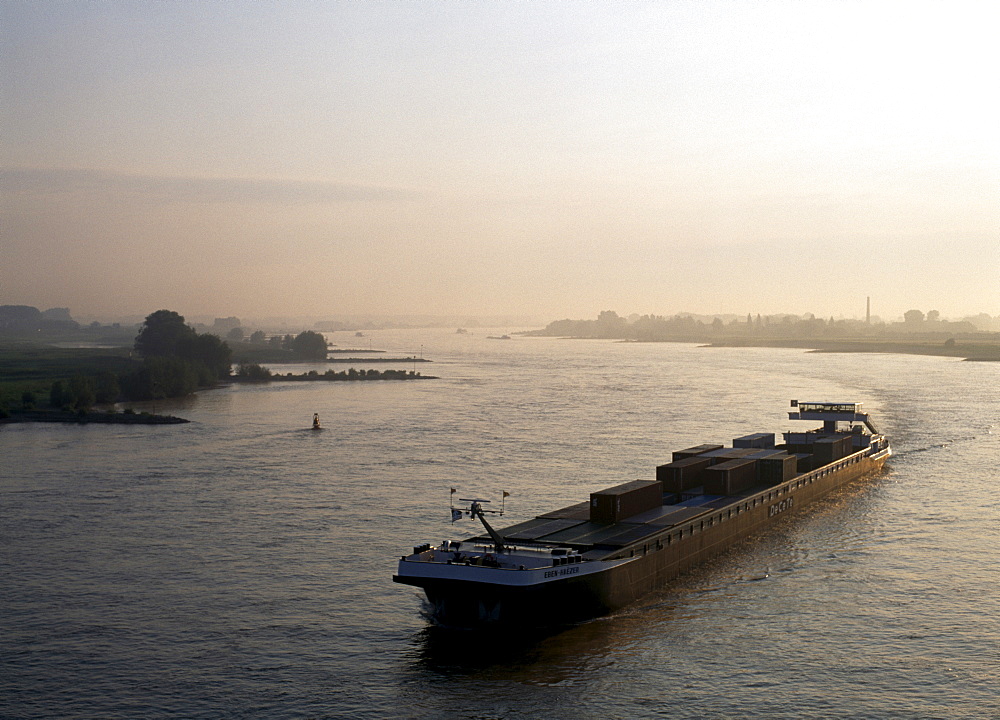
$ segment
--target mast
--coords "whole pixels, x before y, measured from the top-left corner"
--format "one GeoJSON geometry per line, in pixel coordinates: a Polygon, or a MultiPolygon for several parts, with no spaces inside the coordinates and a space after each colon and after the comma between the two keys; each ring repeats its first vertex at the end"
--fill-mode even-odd
{"type": "MultiPolygon", "coordinates": [[[[479,519],[494,543],[496,553],[506,553],[507,549],[502,536],[493,529],[486,519],[484,514],[488,512],[502,516],[504,512],[505,499],[509,496],[509,492],[503,491],[500,510],[484,510],[481,503],[489,503],[489,500],[474,498],[459,498],[463,502],[469,502],[470,506],[468,512],[470,517],[479,519]]],[[[461,517],[463,511],[456,508],[451,504],[452,523],[461,517]]],[[[452,497],[457,492],[455,488],[451,488],[452,497]]]]}
{"type": "Polygon", "coordinates": [[[493,540],[495,545],[495,552],[502,553],[506,552],[506,548],[504,544],[503,539],[492,527],[488,522],[482,509],[479,501],[471,501],[470,514],[480,520],[490,536],[493,540]]]}

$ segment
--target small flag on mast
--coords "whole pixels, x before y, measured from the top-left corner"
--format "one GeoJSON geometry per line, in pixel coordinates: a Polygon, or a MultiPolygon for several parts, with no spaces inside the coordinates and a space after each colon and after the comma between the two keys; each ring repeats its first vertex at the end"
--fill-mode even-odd
{"type": "Polygon", "coordinates": [[[510,494],[510,493],[506,491],[503,491],[502,495],[504,499],[505,498],[511,495],[510,494]]]}
{"type": "Polygon", "coordinates": [[[453,523],[458,520],[461,519],[462,515],[462,511],[457,509],[452,509],[452,521],[453,523]]]}

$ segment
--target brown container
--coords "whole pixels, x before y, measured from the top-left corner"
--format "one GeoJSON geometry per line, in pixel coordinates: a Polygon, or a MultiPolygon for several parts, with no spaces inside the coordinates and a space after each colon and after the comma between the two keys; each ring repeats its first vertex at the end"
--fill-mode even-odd
{"type": "Polygon", "coordinates": [[[822,465],[831,463],[841,459],[851,453],[852,445],[852,436],[844,434],[838,434],[824,437],[816,440],[814,444],[813,452],[817,459],[817,467],[822,465]]]}
{"type": "Polygon", "coordinates": [[[660,482],[654,481],[637,480],[590,494],[590,522],[613,523],[662,505],[662,486],[660,482]]]}
{"type": "Polygon", "coordinates": [[[792,479],[797,474],[797,459],[794,455],[780,454],[757,460],[758,478],[762,484],[773,485],[792,479]]]}
{"type": "Polygon", "coordinates": [[[738,459],[744,459],[759,452],[759,449],[749,448],[723,448],[703,454],[703,457],[708,457],[712,459],[713,464],[717,464],[738,459]]]}
{"type": "Polygon", "coordinates": [[[709,444],[705,444],[678,451],[673,452],[671,460],[676,461],[685,459],[723,448],[723,445],[709,444]]]}
{"type": "Polygon", "coordinates": [[[814,458],[814,464],[817,467],[831,463],[837,459],[836,454],[839,447],[839,442],[836,438],[824,437],[816,440],[813,444],[812,451],[814,458]]]}
{"type": "Polygon", "coordinates": [[[742,491],[757,484],[757,461],[745,459],[735,459],[705,468],[703,474],[705,495],[731,495],[742,491]]]}
{"type": "Polygon", "coordinates": [[[712,459],[699,456],[695,456],[656,467],[656,480],[661,483],[663,493],[679,493],[702,484],[702,470],[712,464],[712,459]]]}
{"type": "Polygon", "coordinates": [[[746,456],[747,459],[753,459],[760,460],[765,458],[788,454],[784,449],[767,449],[757,450],[753,453],[746,456]]]}
{"type": "Polygon", "coordinates": [[[775,444],[775,433],[757,433],[733,439],[733,448],[754,448],[759,449],[774,448],[775,444]]]}

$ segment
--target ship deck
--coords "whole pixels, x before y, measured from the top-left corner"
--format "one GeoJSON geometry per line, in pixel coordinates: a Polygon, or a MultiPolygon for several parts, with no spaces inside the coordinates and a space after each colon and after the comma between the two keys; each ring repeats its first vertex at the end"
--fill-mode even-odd
{"type": "MultiPolygon", "coordinates": [[[[748,493],[722,498],[726,501],[722,504],[717,496],[703,496],[709,504],[690,506],[667,504],[611,524],[598,523],[589,521],[589,504],[585,502],[572,505],[499,530],[504,540],[516,545],[571,548],[577,550],[586,559],[599,559],[669,529],[730,505],[738,504],[746,497],[764,489],[760,487],[748,493]]],[[[488,543],[492,540],[487,534],[466,538],[463,543],[488,543]]]]}
{"type": "MultiPolygon", "coordinates": [[[[860,451],[829,464],[804,473],[798,473],[790,479],[774,485],[759,484],[737,494],[725,496],[699,495],[696,490],[689,493],[679,502],[670,494],[664,496],[665,502],[660,506],[610,524],[591,522],[589,502],[577,503],[498,530],[504,540],[514,545],[574,549],[587,560],[597,560],[620,555],[622,550],[669,531],[687,526],[714,513],[737,513],[741,507],[756,507],[760,501],[768,502],[793,490],[870,456],[866,451],[860,451]]],[[[491,543],[489,535],[481,534],[464,539],[461,543],[491,543]]]]}

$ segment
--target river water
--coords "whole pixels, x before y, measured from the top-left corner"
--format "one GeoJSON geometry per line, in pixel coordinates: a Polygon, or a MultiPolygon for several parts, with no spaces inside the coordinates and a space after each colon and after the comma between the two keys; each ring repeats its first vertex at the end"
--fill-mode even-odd
{"type": "Polygon", "coordinates": [[[186,426],[17,425],[0,428],[0,718],[1000,718],[1000,500],[1000,365],[919,356],[819,354],[793,350],[520,338],[505,341],[431,330],[378,332],[362,341],[340,332],[329,337],[343,348],[363,341],[394,356],[420,354],[434,362],[399,366],[441,378],[416,382],[296,383],[221,388],[155,408],[192,419],[186,426]],[[390,582],[397,558],[415,544],[478,533],[469,521],[449,524],[449,490],[496,499],[509,491],[503,526],[588,497],[588,492],[653,474],[673,450],[754,432],[792,429],[785,413],[790,399],[862,402],[898,452],[886,469],[797,514],[622,612],[545,636],[505,638],[429,626],[418,590],[390,582]],[[323,432],[307,430],[314,411],[322,416],[323,432]]]}

